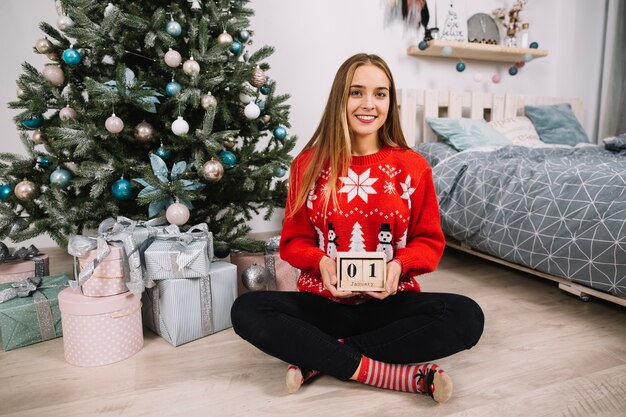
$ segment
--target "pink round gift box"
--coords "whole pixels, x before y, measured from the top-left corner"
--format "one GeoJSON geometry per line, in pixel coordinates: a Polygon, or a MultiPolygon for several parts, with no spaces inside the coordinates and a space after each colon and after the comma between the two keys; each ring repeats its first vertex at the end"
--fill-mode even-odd
{"type": "Polygon", "coordinates": [[[126,293],[108,297],[97,298],[84,296],[78,291],[69,288],[62,291],[58,297],[63,329],[64,356],[67,362],[77,366],[98,366],[110,364],[126,359],[138,352],[143,346],[143,334],[141,312],[141,297],[130,293],[126,293]]]}

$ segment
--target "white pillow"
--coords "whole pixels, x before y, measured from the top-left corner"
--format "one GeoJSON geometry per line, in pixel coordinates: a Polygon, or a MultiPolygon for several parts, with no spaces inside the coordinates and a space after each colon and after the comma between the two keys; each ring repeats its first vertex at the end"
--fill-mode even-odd
{"type": "Polygon", "coordinates": [[[488,122],[491,127],[511,140],[514,145],[527,146],[533,147],[543,145],[543,142],[541,141],[537,132],[529,118],[522,116],[518,116],[500,120],[488,122]]]}

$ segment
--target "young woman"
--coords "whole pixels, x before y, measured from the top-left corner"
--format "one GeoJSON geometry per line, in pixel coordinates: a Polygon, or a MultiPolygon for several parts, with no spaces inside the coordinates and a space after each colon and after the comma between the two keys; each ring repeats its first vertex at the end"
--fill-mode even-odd
{"type": "Polygon", "coordinates": [[[253,292],[244,294],[236,300],[232,310],[232,321],[235,332],[261,350],[288,363],[287,390],[296,392],[302,384],[318,372],[383,388],[426,394],[438,402],[446,402],[452,394],[452,379],[442,368],[430,361],[470,348],[478,342],[483,330],[484,315],[475,301],[461,295],[421,292],[414,276],[433,271],[441,258],[445,244],[430,167],[419,154],[408,148],[400,126],[393,78],[387,64],[377,55],[357,54],[345,61],[336,74],[325,110],[313,137],[294,161],[291,170],[289,193],[280,245],[280,257],[302,271],[298,281],[299,292],[253,292]],[[387,254],[387,278],[384,292],[350,292],[337,290],[336,251],[381,251],[387,254]]]}

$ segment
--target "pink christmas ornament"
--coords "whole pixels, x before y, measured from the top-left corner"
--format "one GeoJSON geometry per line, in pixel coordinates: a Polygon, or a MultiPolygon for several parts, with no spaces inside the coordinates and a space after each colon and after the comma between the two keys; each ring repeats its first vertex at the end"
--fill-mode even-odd
{"type": "Polygon", "coordinates": [[[49,65],[51,64],[45,66],[42,72],[44,78],[56,86],[61,86],[64,82],[64,75],[63,71],[59,66],[55,65],[49,65]]]}
{"type": "Polygon", "coordinates": [[[68,121],[74,119],[76,119],[77,115],[77,113],[73,108],[66,106],[60,110],[59,115],[60,119],[64,121],[68,121]]]}
{"type": "Polygon", "coordinates": [[[166,219],[172,224],[180,226],[184,225],[188,221],[190,217],[190,213],[188,208],[184,204],[178,203],[173,203],[167,208],[166,213],[166,219]]]}
{"type": "Polygon", "coordinates": [[[170,67],[174,68],[178,67],[181,63],[182,61],[182,57],[179,52],[176,51],[172,49],[171,49],[165,54],[164,59],[166,64],[170,67]]]}
{"type": "Polygon", "coordinates": [[[124,128],[124,124],[121,118],[117,117],[114,113],[105,121],[105,128],[110,132],[114,134],[120,133],[123,129],[124,128]]]}
{"type": "Polygon", "coordinates": [[[498,74],[494,74],[491,79],[491,80],[494,84],[498,84],[501,80],[501,76],[498,74]]]}

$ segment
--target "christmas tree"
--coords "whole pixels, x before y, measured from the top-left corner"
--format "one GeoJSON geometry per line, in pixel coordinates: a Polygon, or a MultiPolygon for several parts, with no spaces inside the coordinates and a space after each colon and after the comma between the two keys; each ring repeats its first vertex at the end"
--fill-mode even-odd
{"type": "Polygon", "coordinates": [[[69,236],[97,226],[105,218],[120,215],[139,220],[165,215],[171,223],[182,225],[207,222],[219,249],[259,250],[260,243],[245,238],[251,229],[244,222],[264,210],[267,221],[276,207],[285,207],[286,181],[282,179],[289,167],[296,138],[287,136],[289,106],[285,103],[290,96],[275,94],[276,84],[266,76],[270,67],[265,61],[274,50],[266,46],[253,50],[249,18],[253,13],[244,0],[157,0],[141,2],[125,1],[57,0],[58,29],[44,22],[39,25],[45,35],[35,43],[35,53],[46,54],[51,62],[39,70],[26,62],[17,83],[19,97],[8,106],[24,110],[14,118],[28,152],[27,158],[8,153],[0,154],[0,237],[21,241],[46,233],[64,247],[69,236]]]}

